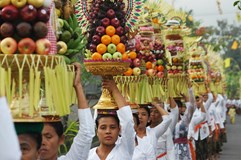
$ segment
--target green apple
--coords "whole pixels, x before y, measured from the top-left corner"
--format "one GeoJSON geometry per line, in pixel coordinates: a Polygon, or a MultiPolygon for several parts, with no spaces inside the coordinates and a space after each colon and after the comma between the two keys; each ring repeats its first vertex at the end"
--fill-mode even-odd
{"type": "Polygon", "coordinates": [[[157,65],[163,65],[164,62],[162,61],[164,60],[158,59],[157,61],[157,65]]]}
{"type": "Polygon", "coordinates": [[[113,55],[113,59],[118,60],[122,60],[122,54],[119,52],[115,52],[113,55]]]}
{"type": "Polygon", "coordinates": [[[65,54],[67,50],[67,48],[68,48],[66,43],[62,41],[58,41],[57,44],[58,55],[59,54],[65,54]]]}
{"type": "Polygon", "coordinates": [[[37,8],[39,8],[43,6],[44,2],[44,0],[28,0],[28,4],[30,4],[37,8]]]}
{"type": "Polygon", "coordinates": [[[0,8],[2,8],[10,4],[11,2],[11,0],[0,0],[0,8]]]}
{"type": "Polygon", "coordinates": [[[135,67],[133,70],[133,74],[136,76],[140,75],[141,73],[141,69],[139,67],[135,67]]]}
{"type": "Polygon", "coordinates": [[[11,0],[12,5],[13,5],[18,8],[20,8],[26,5],[27,1],[28,0],[11,0]]]}
{"type": "Polygon", "coordinates": [[[102,59],[105,60],[112,60],[113,57],[112,56],[110,53],[106,53],[102,55],[102,59]]]}
{"type": "Polygon", "coordinates": [[[116,52],[116,45],[112,43],[107,46],[107,51],[112,54],[116,52]]]}

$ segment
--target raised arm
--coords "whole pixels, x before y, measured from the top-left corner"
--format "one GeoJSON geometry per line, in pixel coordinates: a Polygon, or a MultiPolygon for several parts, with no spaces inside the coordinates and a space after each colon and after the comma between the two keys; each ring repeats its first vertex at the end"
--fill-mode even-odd
{"type": "Polygon", "coordinates": [[[204,106],[206,109],[208,111],[213,101],[213,95],[210,90],[209,87],[206,87],[208,94],[208,98],[204,106]]]}
{"type": "Polygon", "coordinates": [[[121,93],[118,89],[114,81],[115,80],[108,80],[103,82],[103,87],[109,90],[113,96],[117,105],[119,109],[117,112],[118,117],[120,121],[121,131],[121,144],[124,149],[125,147],[125,150],[128,150],[130,156],[132,157],[134,150],[135,146],[135,142],[134,140],[135,138],[134,123],[131,109],[129,105],[127,105],[127,103],[121,93]]]}
{"type": "Polygon", "coordinates": [[[160,124],[153,128],[155,132],[157,139],[162,136],[170,125],[172,120],[168,114],[163,107],[164,107],[164,106],[163,102],[162,104],[156,103],[152,103],[153,106],[157,108],[157,109],[160,113],[162,116],[163,120],[160,124]]]}
{"type": "Polygon", "coordinates": [[[169,127],[172,133],[173,133],[173,132],[178,121],[178,116],[179,112],[178,107],[175,101],[172,97],[169,97],[170,108],[171,108],[170,116],[172,120],[172,121],[169,127]]]}
{"type": "Polygon", "coordinates": [[[15,129],[14,130],[14,126],[10,110],[9,110],[6,98],[0,96],[0,143],[0,151],[1,159],[10,160],[19,160],[21,157],[21,153],[19,144],[15,129]]]}
{"type": "Polygon", "coordinates": [[[75,63],[75,69],[76,69],[75,73],[74,88],[77,96],[78,104],[78,111],[79,125],[79,129],[78,133],[74,139],[73,143],[69,151],[65,156],[62,156],[58,159],[65,160],[72,160],[76,159],[81,160],[85,160],[88,158],[88,154],[92,143],[92,139],[95,135],[94,123],[91,112],[89,107],[84,93],[83,90],[81,82],[81,71],[80,64],[75,63]]]}

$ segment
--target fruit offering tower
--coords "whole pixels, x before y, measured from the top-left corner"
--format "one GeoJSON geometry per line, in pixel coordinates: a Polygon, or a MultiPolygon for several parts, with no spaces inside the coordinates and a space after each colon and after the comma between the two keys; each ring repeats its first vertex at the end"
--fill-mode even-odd
{"type": "Polygon", "coordinates": [[[191,57],[189,61],[189,68],[188,70],[191,81],[193,81],[197,83],[200,82],[204,82],[205,78],[205,71],[203,63],[203,59],[200,52],[196,50],[193,50],[192,55],[191,53],[191,57]]]}
{"type": "MultiPolygon", "coordinates": [[[[76,8],[81,27],[82,26],[86,29],[87,37],[87,46],[84,63],[88,71],[95,75],[101,75],[103,79],[107,79],[117,75],[123,74],[128,68],[130,63],[128,52],[131,58],[135,58],[137,54],[133,51],[127,51],[127,41],[128,39],[127,34],[129,30],[137,21],[138,12],[140,11],[142,0],[130,0],[126,1],[118,0],[95,0],[93,1],[85,0],[79,2],[76,8]]],[[[115,109],[116,105],[111,95],[107,89],[103,89],[101,97],[99,101],[95,107],[97,109],[115,109]]]]}
{"type": "Polygon", "coordinates": [[[0,95],[6,96],[15,122],[48,121],[57,120],[61,116],[68,114],[70,112],[69,107],[74,101],[73,91],[72,86],[73,86],[74,70],[73,66],[67,66],[63,57],[56,56],[56,38],[51,24],[56,22],[55,19],[52,0],[42,0],[38,1],[34,0],[25,0],[21,1],[17,0],[5,0],[0,2],[1,15],[0,20],[1,25],[0,30],[0,35],[1,39],[0,46],[0,95]]]}

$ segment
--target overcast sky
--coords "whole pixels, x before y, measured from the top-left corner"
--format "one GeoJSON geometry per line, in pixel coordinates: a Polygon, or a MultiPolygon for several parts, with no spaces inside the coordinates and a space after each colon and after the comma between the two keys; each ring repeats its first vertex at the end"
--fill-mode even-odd
{"type": "MultiPolygon", "coordinates": [[[[221,4],[221,9],[223,13],[224,14],[220,15],[216,2],[216,0],[174,0],[174,7],[177,8],[183,8],[183,9],[188,11],[192,9],[193,10],[194,20],[199,20],[201,21],[203,26],[216,25],[217,25],[216,21],[222,19],[227,19],[229,23],[230,24],[234,23],[236,24],[240,24],[240,22],[237,22],[235,18],[236,17],[236,13],[238,10],[234,7],[233,6],[233,2],[236,0],[220,0],[221,4]]],[[[172,3],[173,0],[166,0],[166,2],[172,3]]]]}

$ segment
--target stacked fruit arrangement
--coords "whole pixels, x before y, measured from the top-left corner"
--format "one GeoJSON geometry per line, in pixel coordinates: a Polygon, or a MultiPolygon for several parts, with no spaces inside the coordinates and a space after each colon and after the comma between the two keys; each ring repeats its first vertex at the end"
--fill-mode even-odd
{"type": "Polygon", "coordinates": [[[156,37],[155,42],[153,47],[153,51],[155,55],[156,61],[156,69],[157,71],[156,76],[160,78],[163,78],[165,74],[165,69],[166,69],[165,67],[167,60],[165,56],[165,46],[164,44],[159,37],[156,37]]]}
{"type": "Polygon", "coordinates": [[[185,73],[185,65],[183,61],[183,59],[184,58],[175,56],[173,57],[172,58],[172,64],[169,64],[166,66],[168,71],[168,75],[183,75],[181,74],[185,73]]]}
{"type": "Polygon", "coordinates": [[[192,58],[190,59],[189,66],[189,72],[188,70],[190,77],[190,79],[195,82],[204,82],[205,78],[205,73],[204,68],[202,62],[203,64],[201,57],[201,55],[197,53],[196,54],[192,54],[192,58]]]}
{"type": "Polygon", "coordinates": [[[48,33],[48,28],[47,23],[50,17],[50,10],[51,0],[38,0],[40,1],[32,0],[21,0],[23,1],[15,0],[5,0],[0,2],[0,7],[1,11],[0,22],[1,26],[0,28],[1,44],[0,42],[1,53],[6,54],[13,54],[17,53],[24,54],[31,54],[36,52],[38,54],[45,55],[49,54],[51,47],[51,43],[46,37],[48,33]]]}
{"type": "Polygon", "coordinates": [[[95,0],[92,4],[91,11],[90,15],[91,21],[90,29],[88,35],[88,41],[86,53],[86,60],[101,61],[118,61],[127,60],[128,58],[126,51],[125,43],[127,40],[126,34],[128,30],[125,26],[126,21],[125,18],[125,12],[122,10],[125,8],[125,4],[121,1],[117,1],[105,0],[104,1],[100,0],[95,0]]]}

